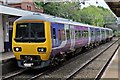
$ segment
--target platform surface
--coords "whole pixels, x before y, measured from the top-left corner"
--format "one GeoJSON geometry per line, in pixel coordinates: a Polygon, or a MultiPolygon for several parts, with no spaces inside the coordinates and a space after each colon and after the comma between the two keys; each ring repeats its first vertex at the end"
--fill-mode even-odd
{"type": "Polygon", "coordinates": [[[4,52],[6,53],[1,53],[2,58],[0,58],[0,61],[7,60],[12,59],[10,58],[15,58],[14,54],[12,53],[14,52],[4,52]]]}
{"type": "Polygon", "coordinates": [[[118,69],[118,66],[120,66],[120,64],[118,64],[118,61],[120,61],[118,58],[118,55],[120,47],[119,48],[112,59],[110,63],[103,74],[102,79],[107,79],[105,78],[109,79],[107,78],[112,79],[120,79],[120,77],[118,77],[118,73],[120,72],[118,69]]]}

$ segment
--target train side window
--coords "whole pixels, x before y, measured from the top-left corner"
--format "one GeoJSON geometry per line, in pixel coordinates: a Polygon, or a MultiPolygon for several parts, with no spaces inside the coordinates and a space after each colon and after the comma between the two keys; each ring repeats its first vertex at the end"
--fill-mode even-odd
{"type": "Polygon", "coordinates": [[[88,31],[84,31],[86,32],[86,37],[88,37],[88,31]]]}
{"type": "Polygon", "coordinates": [[[103,36],[104,34],[104,29],[102,32],[103,36]]]}
{"type": "Polygon", "coordinates": [[[58,33],[58,40],[61,40],[61,30],[59,28],[58,33]]]}
{"type": "Polygon", "coordinates": [[[98,35],[98,31],[96,29],[95,31],[95,36],[97,36],[98,35]]]}
{"type": "Polygon", "coordinates": [[[100,31],[98,31],[98,35],[100,35],[100,31]]]}
{"type": "Polygon", "coordinates": [[[108,35],[110,35],[110,31],[108,31],[108,35]]]}
{"type": "Polygon", "coordinates": [[[103,31],[100,32],[103,34],[103,31]]]}
{"type": "Polygon", "coordinates": [[[86,37],[88,37],[88,31],[86,31],[86,37]]]}
{"type": "Polygon", "coordinates": [[[91,32],[91,36],[94,36],[94,32],[92,30],[91,32]]]}
{"type": "Polygon", "coordinates": [[[62,32],[61,39],[64,40],[65,40],[65,30],[64,29],[60,31],[62,32]]]}
{"type": "Polygon", "coordinates": [[[83,35],[83,31],[81,31],[81,37],[85,37],[83,35]]]}
{"type": "Polygon", "coordinates": [[[107,35],[109,35],[109,31],[108,30],[106,31],[107,35]]]}
{"type": "Polygon", "coordinates": [[[68,30],[66,30],[67,40],[70,39],[70,31],[68,30]]]}
{"type": "Polygon", "coordinates": [[[86,31],[84,31],[84,37],[87,37],[86,31]]]}
{"type": "Polygon", "coordinates": [[[81,31],[78,31],[78,38],[81,38],[81,31]]]}
{"type": "Polygon", "coordinates": [[[85,31],[83,31],[83,37],[85,37],[85,31]]]}
{"type": "Polygon", "coordinates": [[[96,31],[96,34],[97,36],[100,35],[100,31],[96,31]]]}
{"type": "Polygon", "coordinates": [[[53,28],[53,39],[56,39],[56,35],[55,28],[53,28]]]}
{"type": "Polygon", "coordinates": [[[75,31],[75,39],[77,39],[77,31],[75,31]]]}
{"type": "Polygon", "coordinates": [[[79,39],[81,35],[80,31],[75,31],[75,38],[78,39],[79,39]]]}
{"type": "Polygon", "coordinates": [[[91,32],[91,36],[94,36],[92,34],[92,30],[91,32]]]}

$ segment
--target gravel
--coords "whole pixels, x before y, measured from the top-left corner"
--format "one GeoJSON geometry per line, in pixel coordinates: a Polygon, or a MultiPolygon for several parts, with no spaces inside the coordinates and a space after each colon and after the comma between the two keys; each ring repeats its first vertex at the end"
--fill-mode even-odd
{"type": "MultiPolygon", "coordinates": [[[[108,43],[107,43],[103,45],[102,45],[95,49],[90,51],[91,52],[87,52],[81,55],[78,55],[78,56],[73,59],[75,60],[73,60],[69,63],[67,64],[62,67],[61,67],[55,71],[54,71],[49,74],[38,77],[36,80],[43,79],[53,79],[51,80],[56,79],[62,79],[62,80],[67,78],[68,76],[69,78],[69,74],[70,75],[76,71],[86,63],[84,62],[86,62],[92,58],[94,56],[100,52],[112,43],[113,43],[113,41],[108,43]]],[[[89,73],[94,76],[96,75],[90,73],[96,73],[99,71],[97,69],[100,68],[102,62],[103,64],[104,62],[105,61],[101,62],[103,61],[98,61],[101,63],[95,63],[91,64],[89,68],[89,70],[81,71],[79,77],[80,75],[82,79],[83,77],[81,76],[85,76],[85,78],[93,78],[86,74],[88,74],[89,73]],[[93,66],[91,65],[95,65],[94,66],[96,65],[96,68],[93,68],[93,66]],[[94,70],[92,69],[96,69],[94,70]]]]}
{"type": "Polygon", "coordinates": [[[95,78],[99,72],[109,59],[111,57],[118,45],[117,43],[115,44],[113,45],[115,46],[110,47],[109,50],[105,51],[102,55],[98,56],[100,57],[96,59],[84,69],[82,70],[78,73],[77,74],[74,78],[75,79],[79,79],[77,78],[81,79],[85,78],[83,79],[94,78],[95,78]]]}

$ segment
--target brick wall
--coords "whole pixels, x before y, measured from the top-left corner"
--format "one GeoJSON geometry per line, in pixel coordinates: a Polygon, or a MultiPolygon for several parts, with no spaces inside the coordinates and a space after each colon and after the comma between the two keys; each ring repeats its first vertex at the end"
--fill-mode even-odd
{"type": "Polygon", "coordinates": [[[16,3],[8,4],[8,6],[16,8],[20,8],[25,10],[37,12],[43,12],[43,9],[40,9],[36,8],[34,2],[33,2],[30,0],[28,1],[24,2],[26,1],[20,3],[16,3]]]}

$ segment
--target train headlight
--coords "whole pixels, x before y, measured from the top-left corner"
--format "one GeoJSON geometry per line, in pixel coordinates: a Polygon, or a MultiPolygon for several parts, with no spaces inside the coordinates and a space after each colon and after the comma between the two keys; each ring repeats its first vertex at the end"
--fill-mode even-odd
{"type": "Polygon", "coordinates": [[[14,51],[18,52],[22,51],[22,48],[20,47],[14,47],[14,51]]]}
{"type": "Polygon", "coordinates": [[[39,52],[46,52],[46,48],[38,47],[37,50],[39,52]]]}

